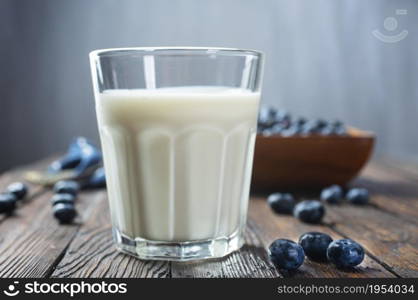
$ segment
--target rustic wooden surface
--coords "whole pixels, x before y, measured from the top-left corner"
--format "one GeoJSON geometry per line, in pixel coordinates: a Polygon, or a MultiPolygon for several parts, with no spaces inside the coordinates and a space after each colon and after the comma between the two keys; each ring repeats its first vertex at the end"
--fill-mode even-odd
{"type": "MultiPolygon", "coordinates": [[[[238,252],[234,253],[223,259],[189,263],[142,261],[117,252],[112,242],[110,221],[105,190],[80,192],[77,202],[79,216],[73,225],[59,225],[52,216],[52,210],[49,200],[52,194],[50,190],[31,185],[29,197],[21,203],[13,216],[0,215],[0,277],[155,277],[159,278],[190,277],[418,277],[418,173],[412,168],[380,162],[372,162],[352,185],[367,187],[372,195],[371,205],[360,207],[346,204],[335,206],[327,206],[327,213],[322,225],[310,225],[302,223],[292,217],[275,215],[266,204],[264,196],[253,196],[250,202],[248,224],[246,231],[246,245],[238,252]],[[321,231],[330,234],[333,238],[350,237],[364,245],[367,252],[366,258],[361,265],[350,271],[339,270],[328,264],[312,262],[307,258],[301,268],[293,273],[279,272],[269,261],[265,249],[275,238],[289,238],[295,240],[303,233],[309,231],[321,231]]],[[[10,171],[0,176],[0,189],[2,190],[11,182],[21,180],[23,172],[28,169],[42,169],[47,165],[48,159],[28,166],[10,171]]]]}

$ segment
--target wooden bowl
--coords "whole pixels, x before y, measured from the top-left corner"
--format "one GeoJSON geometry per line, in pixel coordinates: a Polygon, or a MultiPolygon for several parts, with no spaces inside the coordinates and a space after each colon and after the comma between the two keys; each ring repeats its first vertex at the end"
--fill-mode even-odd
{"type": "Polygon", "coordinates": [[[252,190],[255,191],[297,189],[303,188],[308,189],[316,189],[335,184],[344,185],[356,176],[371,156],[375,138],[373,133],[349,127],[347,136],[321,136],[317,135],[308,137],[298,136],[289,137],[273,136],[266,137],[257,134],[253,169],[252,190]]]}

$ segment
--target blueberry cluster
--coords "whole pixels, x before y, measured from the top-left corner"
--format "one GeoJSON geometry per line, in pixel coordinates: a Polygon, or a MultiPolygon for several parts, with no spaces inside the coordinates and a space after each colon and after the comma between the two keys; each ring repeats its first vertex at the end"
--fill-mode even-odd
{"type": "Polygon", "coordinates": [[[316,223],[320,223],[322,219],[325,214],[325,208],[321,202],[316,200],[305,200],[297,203],[292,195],[288,193],[275,193],[270,195],[267,199],[268,204],[269,204],[273,211],[279,214],[293,214],[297,218],[303,222],[315,224],[316,223]]]}
{"type": "Polygon", "coordinates": [[[63,181],[60,181],[55,184],[53,189],[55,193],[51,199],[51,205],[52,203],[54,217],[62,224],[68,224],[73,221],[77,214],[75,207],[75,200],[80,189],[79,185],[76,181],[67,180],[63,181]]]}
{"type": "Polygon", "coordinates": [[[9,214],[13,213],[16,208],[17,204],[17,202],[23,199],[24,199],[27,194],[28,190],[28,188],[24,183],[20,182],[14,182],[8,186],[5,192],[0,194],[0,213],[4,213],[9,214]]]}
{"type": "Polygon", "coordinates": [[[267,201],[273,211],[278,214],[293,214],[293,216],[306,223],[316,224],[320,223],[325,214],[325,206],[320,202],[325,202],[331,204],[338,204],[345,198],[350,203],[358,205],[363,205],[368,203],[369,199],[369,194],[366,188],[353,188],[348,191],[345,196],[342,188],[337,185],[333,185],[324,189],[323,189],[320,195],[320,201],[314,200],[305,200],[297,203],[293,195],[289,193],[274,193],[268,196],[267,201]]]}
{"type": "MultiPolygon", "coordinates": [[[[338,204],[344,200],[344,194],[343,189],[337,185],[333,185],[324,189],[323,189],[320,195],[320,200],[332,204],[338,204]]],[[[345,198],[348,202],[354,204],[359,205],[363,205],[369,203],[369,193],[367,189],[363,188],[352,188],[346,193],[345,198]]]]}
{"type": "Polygon", "coordinates": [[[277,268],[290,271],[295,270],[300,267],[303,263],[306,255],[309,259],[316,261],[328,261],[332,263],[338,268],[351,268],[356,266],[363,261],[365,252],[361,245],[350,239],[333,240],[328,234],[317,232],[309,232],[300,236],[299,243],[286,239],[277,239],[270,245],[268,250],[270,259],[277,268]]]}
{"type": "Polygon", "coordinates": [[[342,122],[337,120],[331,121],[320,119],[309,120],[303,117],[295,118],[290,115],[287,111],[282,110],[278,110],[272,107],[261,106],[259,111],[258,122],[258,133],[265,136],[278,135],[285,137],[296,136],[294,135],[307,136],[311,135],[334,136],[342,136],[347,135],[347,130],[345,126],[342,122]]]}

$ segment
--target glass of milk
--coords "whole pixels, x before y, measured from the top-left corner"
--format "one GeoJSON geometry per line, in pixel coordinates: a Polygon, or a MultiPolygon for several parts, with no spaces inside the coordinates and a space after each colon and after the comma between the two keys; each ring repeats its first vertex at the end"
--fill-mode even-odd
{"type": "Polygon", "coordinates": [[[142,259],[151,259],[181,261],[222,257],[240,248],[244,242],[243,237],[246,221],[262,74],[263,56],[259,51],[219,48],[126,48],[91,51],[90,58],[96,104],[96,110],[104,159],[113,232],[117,249],[142,259]]]}

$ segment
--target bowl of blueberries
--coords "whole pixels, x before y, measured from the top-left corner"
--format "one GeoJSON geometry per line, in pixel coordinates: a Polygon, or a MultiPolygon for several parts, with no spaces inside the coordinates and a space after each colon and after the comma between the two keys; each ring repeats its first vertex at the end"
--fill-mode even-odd
{"type": "Polygon", "coordinates": [[[356,176],[369,159],[373,149],[375,138],[373,133],[348,126],[337,120],[331,121],[320,119],[314,119],[310,120],[303,117],[295,118],[285,111],[263,106],[259,110],[258,125],[253,169],[252,190],[270,190],[280,188],[311,188],[316,189],[335,184],[344,185],[356,176]]]}

